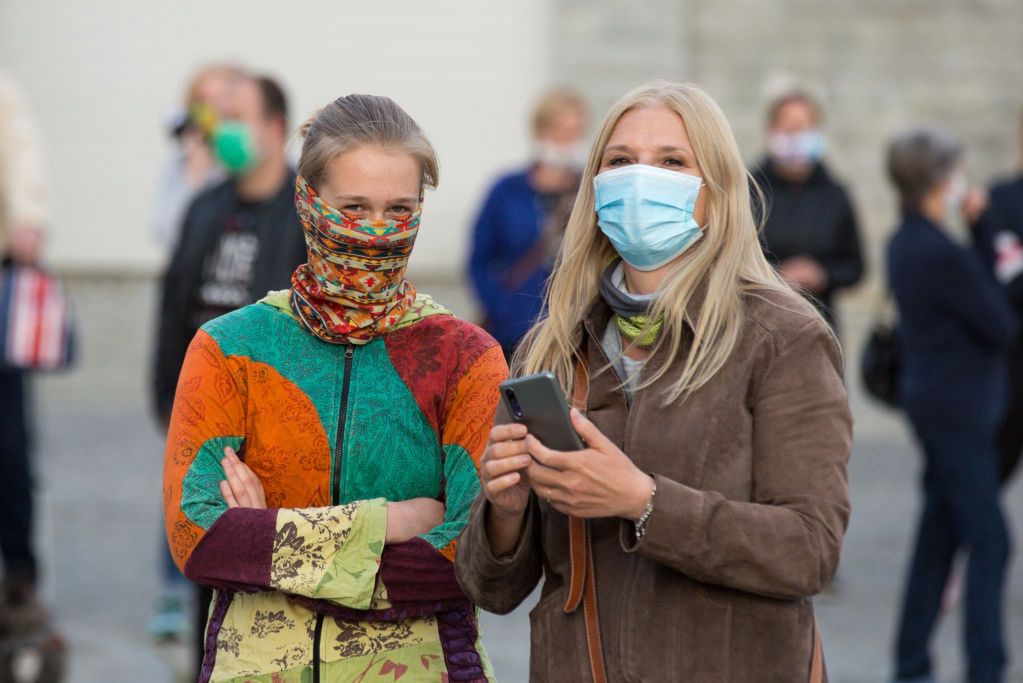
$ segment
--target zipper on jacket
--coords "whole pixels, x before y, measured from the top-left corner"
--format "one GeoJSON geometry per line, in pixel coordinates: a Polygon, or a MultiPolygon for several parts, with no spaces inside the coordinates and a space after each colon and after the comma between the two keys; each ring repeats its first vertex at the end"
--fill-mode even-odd
{"type": "MultiPolygon", "coordinates": [[[[330,484],[331,498],[331,505],[339,505],[341,498],[341,469],[347,411],[354,354],[354,347],[350,344],[345,346],[343,380],[337,429],[335,437],[335,455],[330,484]]],[[[313,660],[312,683],[320,683],[320,653],[324,615],[317,613],[313,639],[313,660]]]]}
{"type": "Polygon", "coordinates": [[[344,372],[338,422],[335,440],[335,458],[331,485],[332,505],[341,505],[341,472],[344,436],[353,362],[354,354],[354,347],[346,344],[344,359],[344,372]]]}

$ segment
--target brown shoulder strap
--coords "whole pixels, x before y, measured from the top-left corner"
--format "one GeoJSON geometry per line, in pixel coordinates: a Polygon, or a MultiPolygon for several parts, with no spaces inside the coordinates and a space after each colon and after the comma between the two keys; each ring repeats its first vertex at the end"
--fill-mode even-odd
{"type": "Polygon", "coordinates": [[[818,625],[815,619],[814,626],[814,636],[813,651],[811,663],[810,683],[824,683],[823,670],[823,660],[822,645],[818,625]]]}
{"type": "MultiPolygon", "coordinates": [[[[600,632],[591,532],[589,522],[572,516],[569,521],[570,567],[570,578],[566,603],[564,609],[566,613],[574,612],[582,602],[586,633],[588,657],[594,683],[606,683],[607,679],[600,632]]],[[[573,393],[573,406],[585,412],[588,387],[587,367],[581,359],[577,367],[573,393]]]]}

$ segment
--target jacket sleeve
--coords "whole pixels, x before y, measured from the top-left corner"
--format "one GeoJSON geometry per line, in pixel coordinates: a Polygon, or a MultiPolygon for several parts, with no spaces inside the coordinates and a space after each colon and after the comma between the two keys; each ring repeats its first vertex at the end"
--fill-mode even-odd
{"type": "Polygon", "coordinates": [[[241,591],[273,590],[359,609],[369,609],[377,592],[377,576],[386,533],[387,509],[384,499],[361,501],[341,506],[295,509],[228,509],[218,487],[225,477],[221,465],[224,447],[231,446],[244,457],[247,422],[243,360],[225,357],[214,339],[201,330],[189,347],[182,370],[168,434],[164,473],[165,524],[172,555],[187,578],[218,589],[241,591]]]}
{"type": "MultiPolygon", "coordinates": [[[[20,85],[13,77],[0,72],[0,120],[3,124],[0,128],[0,229],[10,221],[10,228],[25,226],[45,229],[50,221],[50,206],[45,171],[44,155],[38,130],[32,117],[28,101],[20,85]]],[[[0,240],[6,240],[9,235],[0,235],[0,240]]]]}
{"type": "Polygon", "coordinates": [[[985,272],[980,260],[975,252],[955,247],[941,252],[935,267],[939,269],[944,284],[939,299],[940,303],[949,314],[961,322],[979,342],[990,349],[997,350],[1007,348],[1016,337],[1018,330],[1018,322],[1006,295],[990,273],[985,272]]]}
{"type": "MultiPolygon", "coordinates": [[[[494,556],[486,530],[486,519],[489,502],[481,491],[473,506],[469,520],[457,548],[455,564],[458,581],[473,603],[492,613],[507,614],[513,610],[534,590],[543,573],[543,560],[541,538],[541,515],[536,496],[531,494],[524,516],[518,542],[512,552],[502,557],[494,556]]],[[[510,421],[501,407],[494,422],[501,425],[510,421]]]]}
{"type": "Polygon", "coordinates": [[[842,195],[843,203],[835,248],[821,263],[828,277],[828,290],[833,291],[854,285],[862,278],[864,267],[860,236],[855,212],[847,194],[843,190],[842,195]]]}
{"type": "Polygon", "coordinates": [[[504,258],[501,240],[501,213],[502,193],[500,183],[491,189],[479,213],[473,229],[472,240],[469,263],[469,275],[475,291],[488,315],[499,315],[504,310],[508,296],[499,277],[495,273],[495,264],[504,258]]]}
{"type": "Polygon", "coordinates": [[[837,568],[841,546],[850,513],[846,467],[852,444],[852,420],[842,378],[840,352],[833,336],[820,320],[809,323],[773,357],[753,392],[753,489],[751,502],[732,501],[715,492],[701,491],[655,474],[657,494],[644,538],[636,544],[631,522],[621,522],[622,548],[668,566],[699,581],[779,599],[795,599],[816,594],[825,588],[837,568]]]}
{"type": "Polygon", "coordinates": [[[188,263],[195,258],[189,249],[190,244],[201,237],[197,233],[198,227],[194,201],[189,207],[183,222],[181,233],[161,281],[160,294],[152,375],[153,403],[158,418],[164,421],[169,420],[173,406],[176,387],[191,337],[188,310],[189,285],[186,281],[189,269],[197,265],[188,263]]]}

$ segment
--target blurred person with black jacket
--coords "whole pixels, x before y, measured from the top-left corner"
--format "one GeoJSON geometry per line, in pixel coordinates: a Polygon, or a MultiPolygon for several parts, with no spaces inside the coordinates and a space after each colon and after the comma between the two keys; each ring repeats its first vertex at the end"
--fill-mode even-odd
{"type": "Polygon", "coordinates": [[[775,100],[768,110],[768,155],[750,172],[764,193],[766,216],[754,191],[754,209],[764,223],[762,237],[765,253],[786,281],[810,300],[830,324],[835,328],[834,295],[842,289],[855,285],[863,275],[864,265],[856,216],[848,194],[843,186],[834,179],[823,160],[824,139],[820,129],[822,114],[819,104],[806,92],[798,90],[789,92],[775,100]]]}
{"type": "MultiPolygon", "coordinates": [[[[1023,216],[1023,116],[1020,118],[1020,169],[1015,175],[996,182],[990,189],[986,208],[974,226],[974,244],[991,271],[1003,285],[1011,303],[1018,315],[1023,316],[1023,216]]],[[[1009,393],[1008,406],[998,434],[999,466],[1002,485],[1006,484],[1018,468],[1023,452],[1023,338],[1018,338],[1008,353],[1008,371],[1009,393]]]]}
{"type": "MultiPolygon", "coordinates": [[[[269,291],[289,288],[293,271],[307,259],[304,233],[294,206],[295,174],[287,162],[285,144],[288,132],[286,99],[280,87],[270,78],[250,76],[234,81],[225,96],[222,115],[215,128],[211,140],[214,153],[230,174],[229,179],[199,194],[187,209],[178,242],[162,282],[153,382],[153,397],[158,418],[165,427],[169,422],[178,378],[188,346],[200,327],[208,321],[258,300],[269,291]]],[[[212,594],[207,588],[199,587],[198,623],[198,655],[201,661],[203,631],[212,594]]]]}
{"type": "Polygon", "coordinates": [[[968,551],[964,628],[970,683],[994,683],[1002,680],[1007,657],[1003,633],[1003,590],[1010,549],[1009,531],[1000,505],[996,433],[1006,405],[1005,355],[1019,331],[1016,317],[996,282],[973,251],[957,244],[950,234],[969,192],[962,169],[960,144],[940,130],[920,129],[899,136],[888,149],[888,171],[901,199],[903,218],[888,247],[888,278],[900,315],[901,370],[899,380],[900,400],[924,453],[923,505],[903,602],[896,649],[897,681],[934,682],[929,645],[942,609],[942,598],[958,550],[968,551]]]}

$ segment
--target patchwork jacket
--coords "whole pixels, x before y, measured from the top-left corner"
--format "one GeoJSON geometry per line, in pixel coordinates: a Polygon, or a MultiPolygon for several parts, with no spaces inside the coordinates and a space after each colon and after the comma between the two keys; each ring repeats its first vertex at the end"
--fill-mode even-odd
{"type": "Polygon", "coordinates": [[[201,682],[314,683],[321,681],[493,681],[489,662],[480,642],[475,609],[457,584],[453,569],[454,545],[479,489],[478,464],[487,440],[507,366],[498,344],[479,328],[459,320],[423,295],[396,330],[367,344],[352,346],[325,343],[308,332],[288,308],[286,291],[205,324],[190,345],[178,385],[165,455],[164,490],[166,529],[173,556],[187,577],[217,590],[209,618],[201,682]],[[446,503],[445,522],[422,536],[401,544],[386,545],[387,502],[430,496],[446,503]],[[225,477],[220,463],[226,446],[233,447],[263,483],[269,509],[228,509],[218,487],[225,477]]]}

